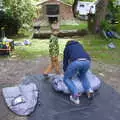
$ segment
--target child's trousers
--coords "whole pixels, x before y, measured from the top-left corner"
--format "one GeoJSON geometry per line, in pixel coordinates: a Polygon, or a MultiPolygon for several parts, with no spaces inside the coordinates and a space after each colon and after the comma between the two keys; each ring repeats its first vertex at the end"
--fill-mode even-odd
{"type": "Polygon", "coordinates": [[[58,56],[54,56],[56,57],[51,57],[51,63],[44,72],[44,74],[48,74],[52,72],[52,70],[56,70],[55,71],[56,74],[60,74],[60,69],[59,65],[58,56]]]}

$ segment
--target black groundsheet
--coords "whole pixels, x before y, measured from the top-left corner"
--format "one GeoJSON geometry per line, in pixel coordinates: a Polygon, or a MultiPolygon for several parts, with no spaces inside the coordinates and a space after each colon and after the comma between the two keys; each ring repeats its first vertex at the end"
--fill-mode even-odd
{"type": "Polygon", "coordinates": [[[34,112],[29,116],[28,115],[28,120],[120,120],[120,95],[111,87],[103,82],[102,81],[102,85],[99,91],[98,90],[95,94],[94,100],[90,101],[87,99],[85,95],[84,95],[81,97],[80,98],[81,102],[80,105],[76,105],[70,102],[69,100],[69,96],[64,94],[55,92],[52,87],[48,79],[47,81],[42,75],[35,75],[33,76],[27,76],[23,82],[25,84],[32,82],[36,83],[36,84],[39,89],[39,94],[38,103],[34,112]]]}

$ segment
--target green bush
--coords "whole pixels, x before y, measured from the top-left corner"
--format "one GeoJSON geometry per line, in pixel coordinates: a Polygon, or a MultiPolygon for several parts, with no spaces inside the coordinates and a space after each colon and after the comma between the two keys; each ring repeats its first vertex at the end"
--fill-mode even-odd
{"type": "Polygon", "coordinates": [[[107,14],[110,16],[109,19],[106,20],[108,21],[103,21],[103,23],[101,23],[104,28],[105,26],[105,30],[107,28],[111,29],[108,27],[110,27],[115,31],[119,33],[120,33],[120,5],[116,4],[115,0],[110,0],[108,5],[108,9],[109,13],[107,14]],[[111,21],[111,24],[106,22],[109,21],[111,21]]]}
{"type": "Polygon", "coordinates": [[[32,22],[34,21],[32,21],[36,14],[35,4],[34,6],[31,0],[4,0],[3,3],[3,4],[5,11],[6,15],[5,13],[5,20],[3,21],[7,21],[7,25],[6,28],[8,32],[9,35],[10,33],[10,35],[18,32],[19,28],[25,28],[27,24],[27,26],[32,26],[32,22]]]}
{"type": "Polygon", "coordinates": [[[110,31],[112,29],[112,25],[106,20],[103,20],[101,23],[101,28],[105,30],[106,31],[110,31]]]}
{"type": "Polygon", "coordinates": [[[19,20],[13,17],[14,16],[9,16],[6,12],[2,11],[0,11],[0,28],[4,27],[5,32],[6,36],[17,34],[18,31],[21,25],[19,20]]]}
{"type": "Polygon", "coordinates": [[[118,32],[120,35],[120,22],[117,24],[115,24],[114,28],[116,32],[118,32]]]}

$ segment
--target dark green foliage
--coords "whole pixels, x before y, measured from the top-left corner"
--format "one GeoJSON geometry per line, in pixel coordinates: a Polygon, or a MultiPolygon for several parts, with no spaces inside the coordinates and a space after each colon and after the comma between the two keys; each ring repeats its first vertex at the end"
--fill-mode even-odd
{"type": "Polygon", "coordinates": [[[2,21],[1,26],[4,26],[5,27],[6,35],[12,35],[17,33],[20,27],[21,28],[22,28],[26,26],[30,26],[32,25],[32,21],[35,14],[36,13],[34,8],[35,8],[34,4],[33,6],[31,0],[4,0],[3,3],[5,11],[5,13],[0,15],[3,16],[1,15],[5,16],[1,18],[2,21]]]}
{"type": "Polygon", "coordinates": [[[109,13],[111,16],[113,20],[114,18],[114,21],[118,21],[120,16],[120,6],[119,6],[116,4],[115,3],[113,0],[110,0],[108,6],[109,13]]]}
{"type": "Polygon", "coordinates": [[[13,35],[17,33],[19,28],[20,28],[20,21],[17,19],[13,17],[8,15],[6,12],[2,11],[0,11],[0,28],[2,28],[3,27],[5,31],[5,34],[8,35],[13,35]]]}
{"type": "Polygon", "coordinates": [[[106,19],[101,22],[101,27],[105,30],[113,30],[119,33],[120,33],[120,6],[116,4],[115,0],[110,0],[108,6],[108,14],[106,15],[106,19]]]}
{"type": "Polygon", "coordinates": [[[101,23],[101,29],[102,27],[105,31],[109,31],[112,30],[112,26],[107,20],[103,20],[101,23]]]}

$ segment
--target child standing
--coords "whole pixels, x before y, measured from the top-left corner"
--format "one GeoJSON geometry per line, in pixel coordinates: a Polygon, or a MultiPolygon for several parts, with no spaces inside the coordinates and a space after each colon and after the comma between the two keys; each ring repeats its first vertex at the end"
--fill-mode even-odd
{"type": "Polygon", "coordinates": [[[59,54],[59,47],[57,33],[58,35],[58,30],[57,30],[53,28],[52,29],[52,33],[50,37],[49,44],[49,53],[51,61],[51,63],[48,67],[44,72],[44,75],[46,75],[51,72],[52,72],[53,68],[58,75],[60,73],[59,66],[59,62],[58,58],[59,54]]]}

